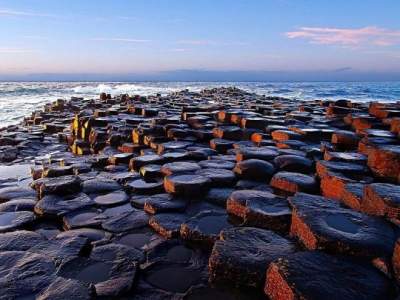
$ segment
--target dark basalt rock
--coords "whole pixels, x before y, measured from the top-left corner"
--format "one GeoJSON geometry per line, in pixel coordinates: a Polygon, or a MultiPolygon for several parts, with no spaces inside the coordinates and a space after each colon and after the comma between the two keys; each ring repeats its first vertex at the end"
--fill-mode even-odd
{"type": "Polygon", "coordinates": [[[128,196],[124,191],[115,191],[110,193],[103,195],[98,196],[93,199],[96,204],[102,206],[112,206],[119,205],[125,203],[129,201],[129,197],[128,196]]]}
{"type": "Polygon", "coordinates": [[[356,261],[350,258],[333,256],[315,251],[309,252],[299,252],[280,259],[272,263],[268,269],[266,278],[266,282],[264,290],[268,297],[273,300],[280,299],[389,299],[393,298],[392,289],[390,282],[385,276],[368,264],[356,261]],[[368,293],[364,292],[368,289],[368,293]]]}
{"type": "Polygon", "coordinates": [[[96,203],[85,194],[81,193],[79,194],[62,196],[54,195],[49,195],[44,197],[38,201],[35,207],[35,213],[41,216],[54,217],[58,217],[79,209],[88,208],[94,205],[96,203]]]}
{"type": "Polygon", "coordinates": [[[15,186],[17,187],[9,187],[1,188],[0,191],[0,202],[6,202],[14,199],[23,198],[36,198],[36,194],[34,190],[26,188],[15,186]]]}
{"type": "Polygon", "coordinates": [[[121,214],[111,218],[108,220],[102,223],[102,228],[110,232],[119,233],[128,231],[134,229],[141,228],[147,226],[149,219],[148,215],[142,211],[129,211],[121,214]]]}
{"type": "Polygon", "coordinates": [[[289,155],[281,155],[275,158],[274,161],[275,166],[281,171],[296,172],[305,173],[309,173],[313,171],[314,170],[313,166],[313,162],[309,159],[298,155],[293,155],[287,154],[289,155]]]}
{"type": "Polygon", "coordinates": [[[211,181],[211,186],[218,187],[231,186],[235,184],[236,178],[235,174],[231,171],[226,169],[214,169],[211,168],[207,169],[202,169],[196,172],[195,174],[204,176],[210,179],[211,181]]]}
{"type": "Polygon", "coordinates": [[[228,213],[237,217],[243,222],[243,225],[263,228],[285,233],[289,232],[291,213],[287,200],[277,196],[267,191],[247,190],[240,190],[232,193],[227,202],[226,209],[228,213]]]}
{"type": "Polygon", "coordinates": [[[198,163],[202,168],[219,169],[224,169],[231,170],[235,167],[235,163],[230,161],[219,159],[212,159],[208,160],[205,160],[201,161],[198,163]]]}
{"type": "Polygon", "coordinates": [[[339,172],[348,175],[362,175],[367,173],[367,169],[365,166],[357,164],[342,162],[336,162],[320,160],[321,161],[318,161],[316,165],[316,169],[317,173],[320,178],[324,177],[328,172],[329,171],[335,172],[339,172]]]}
{"type": "Polygon", "coordinates": [[[366,215],[352,210],[341,207],[339,203],[320,196],[316,196],[302,193],[298,193],[293,197],[289,201],[293,208],[291,230],[291,234],[299,238],[306,248],[311,250],[320,249],[333,253],[340,253],[365,257],[372,259],[377,258],[386,258],[391,256],[395,240],[395,234],[392,225],[383,219],[366,215]]]}
{"type": "Polygon", "coordinates": [[[162,213],[164,214],[159,214],[152,216],[149,220],[149,224],[157,233],[166,238],[174,238],[179,236],[181,226],[188,218],[188,216],[184,214],[170,213],[162,213]]]}
{"type": "Polygon", "coordinates": [[[270,163],[262,160],[256,159],[248,159],[250,160],[245,160],[237,163],[233,171],[240,177],[244,179],[250,180],[261,181],[265,181],[269,180],[272,176],[274,174],[275,170],[274,166],[270,163]]]}
{"type": "Polygon", "coordinates": [[[11,231],[30,225],[34,222],[36,218],[33,212],[25,211],[18,211],[16,212],[0,212],[0,233],[11,231]]]}
{"type": "Polygon", "coordinates": [[[237,153],[236,154],[236,159],[237,161],[241,161],[251,159],[258,159],[262,160],[269,161],[273,160],[279,153],[276,151],[266,147],[245,147],[240,149],[239,149],[237,153]]]}
{"type": "Polygon", "coordinates": [[[93,208],[91,209],[76,210],[63,216],[63,226],[65,230],[67,230],[85,227],[99,227],[103,221],[107,219],[107,216],[101,213],[99,210],[93,208]]]}
{"type": "Polygon", "coordinates": [[[201,169],[201,168],[197,163],[189,162],[174,162],[172,163],[168,163],[163,165],[161,169],[161,173],[165,176],[180,174],[194,173],[195,172],[201,169]]]}
{"type": "Polygon", "coordinates": [[[357,183],[350,183],[345,185],[344,190],[342,197],[342,203],[347,206],[355,210],[361,211],[359,210],[361,210],[363,195],[365,184],[357,183]]]}
{"type": "Polygon", "coordinates": [[[49,178],[41,183],[40,188],[40,193],[41,197],[43,197],[50,194],[65,195],[77,193],[82,190],[81,181],[78,176],[59,176],[61,177],[49,178]]]}
{"type": "Polygon", "coordinates": [[[21,251],[8,251],[0,253],[0,274],[2,274],[2,279],[0,282],[1,297],[4,299],[20,299],[32,297],[38,294],[50,284],[55,278],[55,266],[51,258],[45,255],[21,251]]]}
{"type": "Polygon", "coordinates": [[[164,178],[164,185],[165,191],[174,195],[181,196],[188,196],[197,198],[205,194],[208,190],[212,181],[207,177],[201,175],[189,174],[185,174],[183,175],[174,175],[168,176],[164,178]]]}
{"type": "Polygon", "coordinates": [[[70,166],[55,166],[57,167],[46,168],[43,172],[42,176],[45,177],[57,177],[69,175],[73,175],[73,168],[70,166]]]}
{"type": "Polygon", "coordinates": [[[87,180],[83,182],[82,186],[83,188],[83,192],[89,194],[97,194],[115,191],[121,189],[121,187],[115,180],[103,178],[95,178],[93,179],[87,180]]]}
{"type": "Polygon", "coordinates": [[[290,172],[278,172],[271,178],[270,185],[274,188],[290,193],[295,194],[293,193],[299,192],[316,193],[318,190],[318,186],[316,181],[314,177],[306,175],[300,173],[290,172]]]}
{"type": "Polygon", "coordinates": [[[181,199],[177,199],[173,198],[170,194],[157,194],[152,196],[151,196],[146,199],[144,205],[144,210],[148,213],[152,214],[172,212],[183,212],[187,206],[187,202],[181,199]]]}
{"type": "Polygon", "coordinates": [[[396,220],[400,220],[400,186],[398,185],[383,183],[372,183],[364,187],[362,202],[361,206],[361,210],[369,214],[381,216],[385,216],[392,219],[396,220]]]}
{"type": "Polygon", "coordinates": [[[181,225],[180,231],[180,235],[182,239],[191,243],[195,244],[200,245],[206,249],[210,249],[213,247],[214,243],[219,237],[220,232],[229,228],[233,226],[228,222],[228,216],[225,212],[209,211],[204,211],[191,218],[181,225]]]}
{"type": "Polygon", "coordinates": [[[109,237],[108,233],[102,230],[90,228],[80,228],[78,229],[70,230],[59,233],[56,237],[57,239],[61,239],[71,237],[82,237],[87,238],[90,242],[99,241],[105,239],[109,237]]]}
{"type": "Polygon", "coordinates": [[[164,188],[163,181],[152,181],[146,182],[146,181],[142,179],[138,179],[133,181],[126,184],[127,189],[132,193],[142,194],[151,195],[164,192],[164,188]]]}
{"type": "Polygon", "coordinates": [[[11,200],[7,202],[3,203],[0,204],[0,212],[4,212],[23,211],[33,211],[34,207],[36,204],[36,199],[30,198],[19,198],[17,199],[11,200]]]}
{"type": "Polygon", "coordinates": [[[71,299],[82,300],[91,300],[94,293],[89,286],[82,283],[77,280],[60,277],[56,277],[56,279],[43,291],[37,296],[36,300],[67,300],[71,299]]]}
{"type": "Polygon", "coordinates": [[[265,281],[265,274],[269,264],[278,258],[286,256],[295,252],[295,245],[288,240],[272,232],[267,230],[249,227],[238,227],[222,231],[220,240],[215,242],[209,261],[210,281],[214,283],[229,284],[239,286],[257,287],[258,288],[262,287],[265,281]]]}
{"type": "Polygon", "coordinates": [[[233,188],[211,188],[205,197],[205,201],[222,207],[226,207],[226,203],[229,197],[234,190],[233,188]]]}
{"type": "Polygon", "coordinates": [[[159,165],[152,164],[141,167],[139,172],[142,177],[146,180],[154,180],[158,178],[162,177],[161,168],[161,166],[159,165]]]}
{"type": "Polygon", "coordinates": [[[324,155],[324,159],[327,161],[340,162],[344,162],[360,164],[365,165],[367,162],[367,158],[365,155],[355,152],[333,152],[325,151],[324,155]]]}
{"type": "Polygon", "coordinates": [[[46,239],[40,234],[35,232],[23,230],[18,231],[9,232],[0,234],[0,251],[25,251],[46,239]]]}

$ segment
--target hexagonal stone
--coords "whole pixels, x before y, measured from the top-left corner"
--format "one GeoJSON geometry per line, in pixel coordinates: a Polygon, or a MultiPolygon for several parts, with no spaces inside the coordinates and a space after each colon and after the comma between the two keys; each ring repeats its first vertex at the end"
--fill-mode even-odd
{"type": "Polygon", "coordinates": [[[361,210],[363,195],[365,184],[357,183],[350,183],[345,185],[341,201],[342,201],[342,203],[351,208],[359,211],[361,210]]]}
{"type": "Polygon", "coordinates": [[[209,261],[209,274],[211,282],[239,286],[257,287],[258,288],[262,287],[265,281],[265,274],[269,264],[278,258],[294,253],[295,249],[295,244],[271,231],[249,227],[236,227],[221,232],[221,239],[215,242],[209,261]]]}
{"type": "Polygon", "coordinates": [[[201,161],[198,163],[202,168],[219,169],[224,169],[231,170],[235,167],[235,163],[230,161],[219,159],[212,159],[208,160],[205,160],[201,161]]]}
{"type": "Polygon", "coordinates": [[[87,227],[99,227],[107,218],[107,216],[101,213],[99,210],[93,208],[89,209],[78,210],[68,213],[63,217],[63,226],[65,230],[69,230],[78,228],[87,227]]]}
{"type": "Polygon", "coordinates": [[[396,145],[383,145],[374,147],[369,151],[368,158],[368,165],[376,176],[393,181],[394,182],[399,182],[400,172],[400,146],[396,145]]]}
{"type": "Polygon", "coordinates": [[[181,225],[188,219],[188,216],[184,214],[170,213],[162,213],[164,214],[159,214],[152,216],[149,220],[149,224],[157,233],[166,238],[175,238],[179,236],[180,232],[181,225]]]}
{"type": "Polygon", "coordinates": [[[13,187],[9,187],[1,188],[0,191],[0,202],[7,202],[7,201],[19,198],[25,198],[27,197],[32,198],[36,198],[37,195],[35,191],[31,189],[17,186],[13,187]]]}
{"type": "Polygon", "coordinates": [[[244,179],[250,180],[261,181],[265,181],[269,180],[272,176],[274,174],[275,170],[274,166],[270,163],[262,160],[256,159],[248,159],[250,160],[245,160],[237,163],[233,171],[240,177],[244,179]]]}
{"type": "Polygon", "coordinates": [[[8,232],[0,234],[0,251],[25,251],[46,239],[40,234],[35,232],[23,230],[16,230],[18,231],[8,232]]]}
{"type": "Polygon", "coordinates": [[[88,300],[92,299],[92,295],[93,293],[88,286],[82,283],[77,280],[64,278],[62,277],[57,277],[50,285],[37,296],[36,300],[46,300],[65,299],[88,300]]]}
{"type": "Polygon", "coordinates": [[[297,192],[301,192],[316,193],[319,189],[316,181],[313,176],[305,175],[300,173],[290,172],[278,172],[271,178],[270,185],[274,188],[293,194],[297,192]]]}
{"type": "Polygon", "coordinates": [[[93,199],[94,201],[97,205],[106,206],[112,206],[119,205],[125,203],[129,201],[129,196],[123,191],[115,191],[110,193],[103,195],[98,196],[93,199]]]}
{"type": "Polygon", "coordinates": [[[35,221],[36,218],[33,212],[23,211],[18,211],[16,212],[0,212],[0,233],[15,230],[31,224],[35,221]]]}
{"type": "Polygon", "coordinates": [[[324,156],[324,160],[328,161],[339,162],[344,162],[360,164],[366,164],[368,158],[364,155],[356,152],[335,152],[325,151],[324,156]]]}
{"type": "Polygon", "coordinates": [[[115,180],[98,177],[93,179],[85,180],[82,185],[83,189],[83,192],[89,194],[96,194],[110,192],[118,190],[122,189],[121,188],[121,187],[115,180]]]}
{"type": "Polygon", "coordinates": [[[201,175],[210,179],[211,181],[211,186],[217,187],[232,186],[236,183],[236,177],[233,171],[225,169],[214,169],[211,168],[207,169],[202,169],[196,172],[195,174],[197,175],[201,175]]]}
{"type": "Polygon", "coordinates": [[[384,275],[374,268],[364,262],[360,262],[346,257],[334,256],[315,251],[308,252],[299,252],[277,260],[269,266],[266,277],[266,282],[264,290],[267,296],[272,300],[283,299],[388,299],[392,299],[392,287],[390,282],[384,275]]]}
{"type": "Polygon", "coordinates": [[[313,166],[313,162],[309,159],[302,156],[296,155],[292,155],[289,154],[285,155],[280,155],[275,158],[274,161],[275,166],[281,171],[295,172],[308,173],[312,172],[314,170],[313,166]]]}
{"type": "Polygon", "coordinates": [[[228,150],[233,148],[234,142],[230,140],[215,138],[217,139],[214,139],[210,140],[210,148],[217,151],[219,153],[226,153],[228,150]]]}
{"type": "Polygon", "coordinates": [[[142,179],[138,179],[127,183],[126,186],[129,191],[133,193],[148,195],[152,195],[165,192],[164,191],[164,187],[163,182],[162,180],[154,181],[146,181],[142,179]]]}
{"type": "Polygon", "coordinates": [[[81,181],[78,176],[59,176],[61,177],[49,178],[40,185],[40,193],[41,197],[51,194],[64,195],[77,193],[82,190],[81,181]]]}
{"type": "Polygon", "coordinates": [[[32,198],[20,198],[18,199],[10,200],[10,201],[3,203],[0,204],[0,212],[4,212],[9,211],[7,212],[20,211],[33,211],[33,209],[36,204],[36,199],[32,198]]]}
{"type": "Polygon", "coordinates": [[[143,155],[131,159],[130,162],[129,166],[130,170],[140,171],[139,170],[140,168],[147,165],[152,164],[161,164],[165,161],[164,160],[161,156],[157,155],[143,155]]]}
{"type": "Polygon", "coordinates": [[[73,170],[72,166],[56,166],[48,168],[47,168],[43,171],[42,176],[45,177],[57,177],[69,175],[73,175],[73,170]]]}
{"type": "Polygon", "coordinates": [[[329,161],[319,160],[316,165],[316,169],[317,173],[320,178],[324,177],[329,171],[335,172],[339,172],[348,175],[362,175],[367,173],[368,171],[366,167],[362,165],[352,163],[340,162],[335,162],[329,161]]]}
{"type": "Polygon", "coordinates": [[[381,216],[385,216],[391,219],[400,220],[400,186],[398,185],[383,183],[372,183],[364,187],[362,203],[361,210],[369,214],[381,216]]]}
{"type": "Polygon", "coordinates": [[[168,176],[164,178],[164,185],[165,191],[174,195],[181,196],[185,196],[198,197],[205,194],[208,190],[210,186],[211,180],[205,176],[192,174],[187,174],[183,175],[174,175],[168,176]]]}
{"type": "Polygon", "coordinates": [[[353,132],[351,131],[341,130],[337,130],[332,134],[332,138],[331,140],[332,144],[338,145],[340,148],[345,149],[351,149],[357,147],[359,139],[357,135],[353,132]]]}
{"type": "Polygon", "coordinates": [[[180,199],[175,199],[172,195],[168,194],[157,194],[152,196],[147,197],[144,203],[144,210],[148,213],[152,214],[172,212],[181,212],[185,210],[187,205],[187,202],[180,199]]]}
{"type": "Polygon", "coordinates": [[[57,217],[62,216],[75,210],[92,207],[96,203],[91,199],[84,193],[79,194],[62,196],[54,195],[49,195],[42,198],[35,206],[35,213],[41,216],[53,217],[57,217]]]}
{"type": "Polygon", "coordinates": [[[206,201],[215,205],[220,206],[225,208],[226,207],[226,203],[229,197],[234,190],[233,188],[211,188],[205,197],[205,201],[206,201]]]}
{"type": "Polygon", "coordinates": [[[117,233],[124,232],[135,229],[140,228],[147,226],[149,220],[149,216],[145,212],[136,210],[134,211],[128,211],[115,216],[110,218],[106,221],[102,223],[102,228],[110,232],[117,233]]]}
{"type": "Polygon", "coordinates": [[[183,240],[187,241],[196,245],[200,245],[207,249],[211,249],[213,246],[215,241],[219,239],[219,235],[221,231],[232,227],[228,220],[228,216],[226,212],[208,211],[202,211],[182,224],[180,230],[180,235],[183,240]]]}
{"type": "Polygon", "coordinates": [[[249,159],[258,159],[267,161],[271,161],[280,154],[276,151],[266,147],[245,147],[240,149],[239,149],[236,154],[236,159],[237,161],[241,161],[249,159]]]}
{"type": "Polygon", "coordinates": [[[288,200],[293,208],[292,215],[291,234],[299,238],[306,248],[312,250],[319,249],[323,249],[330,252],[347,254],[365,257],[372,259],[379,258],[386,258],[391,256],[395,240],[395,234],[393,228],[390,223],[381,218],[373,217],[341,207],[339,203],[320,196],[316,196],[302,193],[298,193],[293,197],[288,200]]]}
{"type": "Polygon", "coordinates": [[[173,175],[178,174],[182,174],[193,173],[201,169],[201,168],[197,163],[189,162],[175,162],[171,163],[168,163],[163,165],[161,169],[161,173],[165,176],[173,175]]]}
{"type": "Polygon", "coordinates": [[[293,131],[285,130],[276,130],[271,133],[272,138],[276,141],[283,142],[281,141],[294,140],[298,140],[302,139],[302,135],[293,131]]]}
{"type": "Polygon", "coordinates": [[[228,213],[237,217],[243,221],[243,225],[264,228],[284,233],[288,232],[290,226],[291,212],[287,200],[266,191],[248,190],[240,190],[238,191],[234,191],[230,196],[227,202],[226,209],[228,213]]]}

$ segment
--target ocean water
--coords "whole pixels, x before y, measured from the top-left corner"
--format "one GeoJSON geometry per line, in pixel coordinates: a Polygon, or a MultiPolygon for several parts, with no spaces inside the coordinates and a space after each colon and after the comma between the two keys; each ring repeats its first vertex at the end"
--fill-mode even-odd
{"type": "Polygon", "coordinates": [[[5,82],[0,82],[0,127],[16,124],[33,111],[40,108],[45,104],[60,98],[68,99],[72,96],[89,98],[98,97],[98,93],[105,92],[113,95],[126,94],[132,94],[149,95],[159,93],[164,94],[185,89],[196,91],[207,88],[226,86],[235,86],[244,90],[270,96],[280,96],[303,100],[320,99],[348,99],[354,101],[364,102],[373,101],[388,102],[400,100],[400,81],[398,82],[274,82],[5,82]]]}

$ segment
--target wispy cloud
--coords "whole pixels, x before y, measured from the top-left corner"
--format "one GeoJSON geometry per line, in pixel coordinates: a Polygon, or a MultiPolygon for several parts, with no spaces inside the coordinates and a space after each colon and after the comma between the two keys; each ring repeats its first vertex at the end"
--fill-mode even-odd
{"type": "Polygon", "coordinates": [[[0,47],[0,54],[18,54],[31,53],[36,51],[32,49],[16,48],[10,48],[0,47]]]}
{"type": "Polygon", "coordinates": [[[117,42],[134,43],[144,43],[151,42],[151,40],[143,39],[124,38],[123,38],[92,38],[91,41],[95,41],[110,42],[117,42]]]}
{"type": "Polygon", "coordinates": [[[287,32],[286,35],[289,39],[302,38],[308,40],[312,43],[318,44],[337,45],[356,47],[365,46],[390,46],[400,44],[400,30],[394,30],[372,26],[367,27],[357,28],[354,29],[350,28],[333,28],[311,27],[302,27],[295,31],[287,32]]]}
{"type": "Polygon", "coordinates": [[[180,40],[176,42],[179,44],[189,45],[198,46],[205,46],[209,45],[216,46],[242,46],[247,45],[247,43],[238,41],[227,42],[223,41],[203,40],[180,40]]]}
{"type": "Polygon", "coordinates": [[[175,49],[170,49],[171,52],[184,52],[188,51],[188,49],[182,48],[173,48],[175,49]]]}
{"type": "Polygon", "coordinates": [[[0,8],[0,16],[19,17],[57,17],[54,15],[50,14],[38,13],[40,12],[21,11],[17,10],[0,8]]]}

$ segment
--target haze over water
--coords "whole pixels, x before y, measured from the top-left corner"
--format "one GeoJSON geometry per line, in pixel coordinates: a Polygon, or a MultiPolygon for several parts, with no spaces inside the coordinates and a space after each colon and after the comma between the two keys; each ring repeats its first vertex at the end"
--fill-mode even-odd
{"type": "Polygon", "coordinates": [[[154,95],[158,93],[165,95],[171,92],[187,89],[197,91],[206,88],[225,86],[235,86],[250,92],[272,96],[279,96],[293,98],[301,100],[324,99],[348,99],[363,102],[373,101],[388,102],[400,100],[400,82],[279,82],[139,82],[113,82],[1,82],[0,87],[0,127],[16,124],[33,111],[40,108],[45,104],[60,98],[68,99],[72,96],[88,98],[98,97],[98,93],[105,92],[113,95],[126,94],[154,95]]]}

